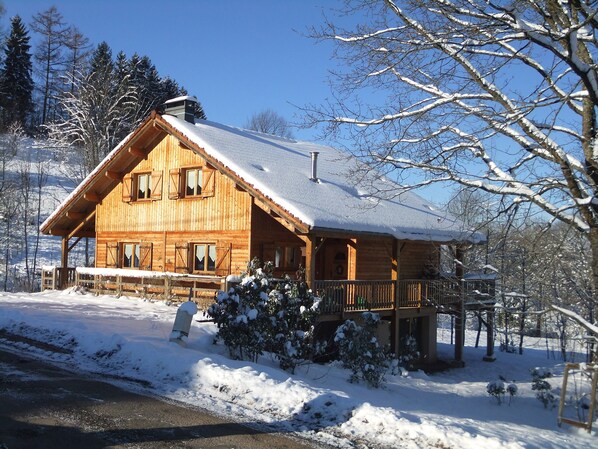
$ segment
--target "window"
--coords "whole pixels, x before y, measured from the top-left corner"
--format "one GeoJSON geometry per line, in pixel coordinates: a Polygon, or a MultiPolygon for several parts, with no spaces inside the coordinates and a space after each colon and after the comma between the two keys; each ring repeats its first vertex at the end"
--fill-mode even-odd
{"type": "Polygon", "coordinates": [[[200,196],[202,193],[202,181],[203,183],[202,168],[191,168],[185,170],[185,178],[186,182],[185,187],[185,197],[194,196],[200,196]]]}
{"type": "Polygon", "coordinates": [[[122,251],[123,256],[121,264],[123,268],[139,268],[140,264],[140,245],[133,243],[123,243],[122,246],[123,250],[122,251]]]}
{"type": "Polygon", "coordinates": [[[279,246],[275,248],[274,259],[274,264],[275,268],[287,269],[295,269],[299,267],[300,259],[300,249],[296,247],[283,247],[279,246]]]}
{"type": "Polygon", "coordinates": [[[147,199],[151,199],[151,173],[140,173],[142,174],[137,174],[135,178],[135,182],[137,194],[136,196],[137,200],[147,199]]]}
{"type": "Polygon", "coordinates": [[[193,269],[194,272],[214,272],[216,269],[216,245],[210,244],[201,243],[192,245],[193,269]]]}
{"type": "Polygon", "coordinates": [[[152,270],[152,248],[153,246],[151,242],[134,243],[130,243],[121,243],[119,252],[120,256],[120,267],[125,268],[145,270],[152,270]]]}
{"type": "Polygon", "coordinates": [[[215,180],[215,170],[207,165],[202,167],[175,168],[169,170],[169,189],[168,193],[169,199],[190,198],[205,198],[214,196],[215,180]]]}

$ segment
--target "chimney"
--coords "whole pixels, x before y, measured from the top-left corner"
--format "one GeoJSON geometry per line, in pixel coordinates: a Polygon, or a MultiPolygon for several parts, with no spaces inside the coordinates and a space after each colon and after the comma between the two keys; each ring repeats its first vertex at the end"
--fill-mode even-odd
{"type": "Polygon", "coordinates": [[[317,175],[317,160],[319,152],[313,151],[311,153],[310,151],[311,159],[311,175],[310,180],[314,182],[318,182],[319,181],[317,175]]]}
{"type": "Polygon", "coordinates": [[[168,100],[164,104],[164,113],[170,115],[177,117],[190,123],[194,124],[195,122],[194,110],[198,102],[195,96],[182,96],[168,100]]]}

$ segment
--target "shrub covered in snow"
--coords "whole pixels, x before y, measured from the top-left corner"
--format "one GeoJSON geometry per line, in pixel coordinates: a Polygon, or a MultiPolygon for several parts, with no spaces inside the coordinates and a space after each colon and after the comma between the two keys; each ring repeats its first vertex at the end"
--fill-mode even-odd
{"type": "Polygon", "coordinates": [[[544,379],[552,378],[552,373],[549,369],[535,367],[531,370],[532,382],[532,390],[536,392],[536,398],[541,402],[542,402],[545,408],[553,408],[555,404],[556,398],[552,392],[552,388],[549,382],[544,379]]]}
{"type": "Polygon", "coordinates": [[[503,380],[496,380],[488,383],[486,387],[487,393],[496,399],[499,405],[501,404],[504,398],[505,390],[505,386],[503,380]]]}
{"type": "Polygon", "coordinates": [[[369,385],[376,388],[383,382],[385,374],[389,366],[388,347],[380,345],[375,335],[380,319],[378,314],[369,312],[362,313],[363,325],[359,326],[353,320],[348,320],[337,328],[334,340],[339,349],[339,356],[345,368],[351,369],[352,373],[349,381],[353,382],[363,380],[369,385]]]}
{"type": "Polygon", "coordinates": [[[504,400],[505,393],[509,393],[509,406],[511,402],[513,397],[517,395],[518,389],[517,385],[513,383],[509,383],[506,387],[504,382],[502,379],[489,382],[486,387],[487,393],[496,399],[500,406],[504,400]]]}
{"type": "Polygon", "coordinates": [[[416,338],[408,334],[403,340],[403,348],[399,357],[398,360],[399,365],[409,370],[414,370],[414,363],[419,359],[420,355],[417,344],[416,338]]]}
{"type": "Polygon", "coordinates": [[[298,363],[311,358],[314,352],[314,327],[318,312],[318,303],[312,293],[304,282],[292,282],[288,280],[270,291],[268,305],[268,315],[271,325],[269,336],[271,344],[271,349],[276,355],[283,369],[293,371],[298,363]]]}
{"type": "Polygon", "coordinates": [[[311,292],[304,283],[287,280],[282,283],[272,283],[272,264],[268,261],[262,268],[258,259],[254,259],[248,265],[247,271],[242,277],[239,284],[233,287],[227,292],[219,292],[215,303],[211,305],[206,314],[213,318],[219,329],[217,338],[222,340],[229,350],[230,356],[236,359],[248,359],[254,361],[266,350],[272,350],[279,360],[281,368],[293,370],[297,364],[311,356],[313,346],[313,331],[318,312],[318,303],[311,292]]]}

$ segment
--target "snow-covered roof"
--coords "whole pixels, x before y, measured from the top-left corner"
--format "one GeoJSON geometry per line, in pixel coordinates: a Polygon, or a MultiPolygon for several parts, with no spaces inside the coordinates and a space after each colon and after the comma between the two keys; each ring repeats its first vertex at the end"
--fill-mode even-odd
{"type": "MultiPolygon", "coordinates": [[[[356,187],[349,173],[357,167],[358,161],[346,153],[333,148],[303,141],[297,141],[201,120],[193,124],[173,116],[163,115],[162,119],[202,149],[211,157],[218,161],[266,197],[312,228],[388,234],[400,239],[444,242],[453,241],[479,242],[485,240],[483,235],[465,229],[463,224],[446,212],[412,192],[405,192],[393,199],[372,199],[367,192],[356,187]],[[319,152],[317,182],[311,180],[311,154],[315,151],[319,152]]],[[[384,179],[386,190],[393,182],[384,179]]]]}
{"type": "Polygon", "coordinates": [[[167,100],[164,104],[169,104],[177,102],[186,100],[197,103],[198,101],[196,97],[195,96],[191,96],[187,95],[185,96],[181,96],[167,100]]]}
{"type": "MultiPolygon", "coordinates": [[[[61,204],[39,228],[45,233],[59,233],[74,228],[73,219],[68,217],[69,211],[84,212],[94,226],[86,191],[107,193],[118,182],[102,175],[108,171],[135,166],[134,156],[126,149],[137,139],[161,129],[187,141],[191,148],[205,155],[209,161],[236,177],[260,199],[277,206],[292,217],[298,229],[314,229],[391,235],[398,239],[443,242],[484,242],[485,235],[466,229],[459,220],[412,192],[405,192],[393,199],[374,199],[365,191],[355,186],[349,173],[357,168],[359,163],[354,157],[337,149],[308,142],[288,139],[201,120],[194,124],[167,114],[161,116],[154,113],[118,145],[61,204]],[[311,152],[319,152],[317,182],[311,180],[311,152]]],[[[381,178],[385,191],[397,184],[381,178]]]]}

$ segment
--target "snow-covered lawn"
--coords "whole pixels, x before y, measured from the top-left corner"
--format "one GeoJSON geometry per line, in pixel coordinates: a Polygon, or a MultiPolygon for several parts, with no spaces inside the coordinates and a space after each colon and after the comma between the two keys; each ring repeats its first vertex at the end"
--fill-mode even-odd
{"type": "MultiPolygon", "coordinates": [[[[557,375],[549,380],[554,387],[560,386],[563,364],[547,357],[541,342],[531,341],[523,356],[498,352],[495,363],[482,362],[485,348],[465,347],[466,367],[428,376],[421,372],[412,373],[407,377],[388,375],[386,385],[379,391],[348,382],[349,372],[336,364],[303,366],[293,375],[279,369],[276,362],[268,356],[261,357],[258,364],[230,360],[223,345],[212,345],[216,329],[212,323],[193,323],[186,348],[168,341],[177,307],[131,298],[99,297],[69,291],[32,294],[0,294],[0,330],[72,350],[72,355],[46,351],[37,346],[0,339],[0,345],[17,347],[24,352],[81,370],[128,377],[149,382],[151,392],[185,402],[248,422],[301,433],[305,436],[340,447],[449,448],[587,448],[598,446],[596,434],[556,424],[556,409],[544,409],[531,389],[529,369],[538,366],[553,367],[557,375]],[[488,381],[498,380],[500,376],[518,385],[518,395],[510,404],[500,405],[485,392],[488,381]]],[[[450,355],[453,349],[449,344],[439,344],[439,353],[450,355]]],[[[439,338],[447,340],[449,332],[439,328],[439,338]]]]}

